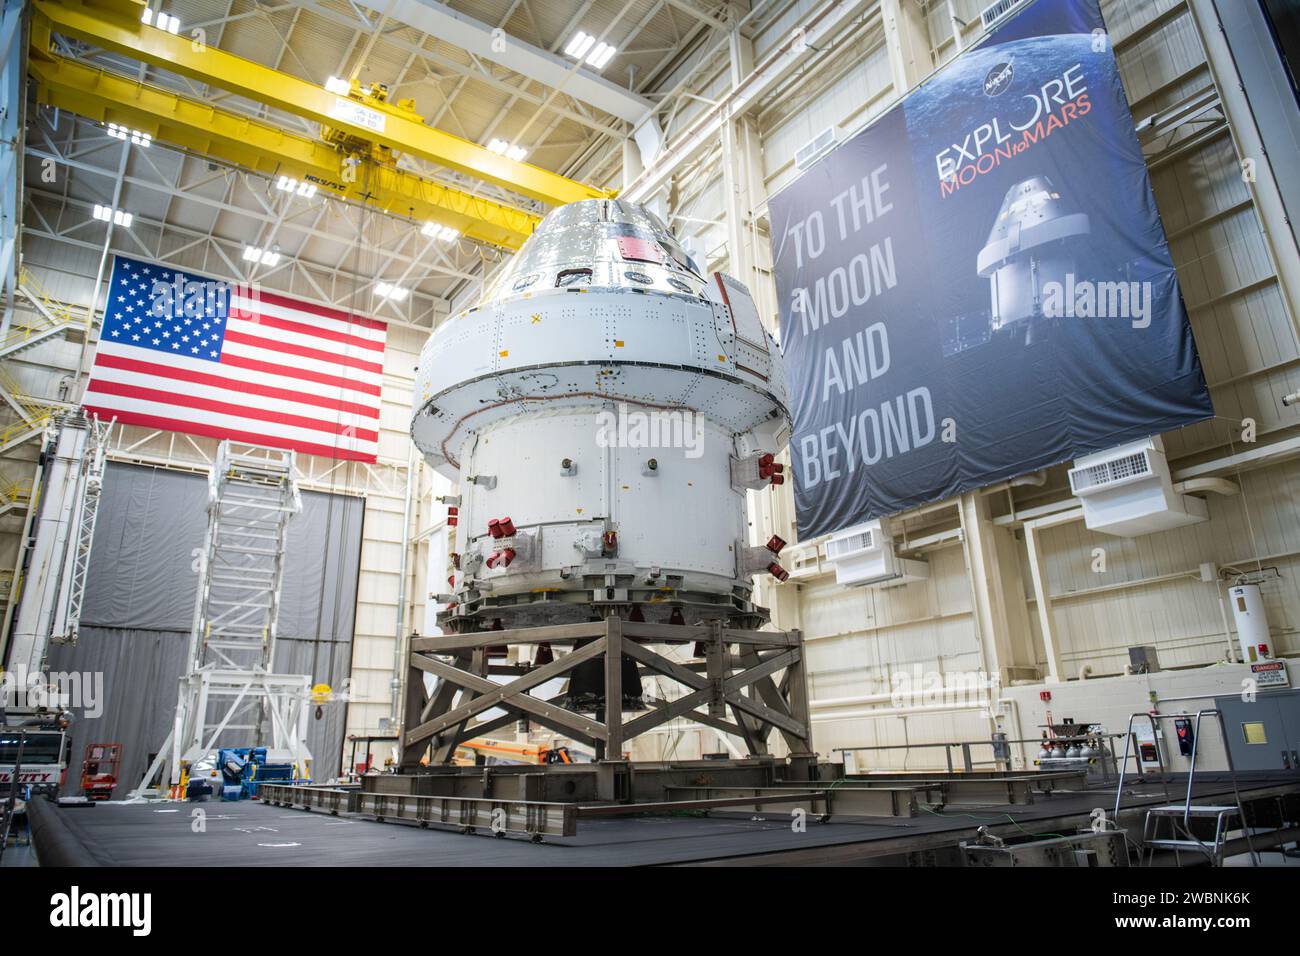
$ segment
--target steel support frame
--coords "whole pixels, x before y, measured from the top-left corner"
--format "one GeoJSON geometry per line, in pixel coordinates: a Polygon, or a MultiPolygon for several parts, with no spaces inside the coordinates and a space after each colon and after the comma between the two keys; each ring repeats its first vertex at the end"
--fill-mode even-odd
{"type": "Polygon", "coordinates": [[[14,586],[4,620],[6,640],[0,642],[0,662],[7,658],[9,668],[33,673],[42,669],[50,644],[76,643],[107,451],[107,442],[113,423],[77,414],[57,416],[45,432],[47,440],[28,501],[38,504],[26,519],[14,573],[14,586]]]}
{"type": "Polygon", "coordinates": [[[600,621],[411,639],[407,670],[406,717],[403,730],[401,767],[406,772],[416,771],[427,752],[429,765],[449,764],[458,744],[519,717],[596,748],[599,760],[622,761],[626,742],[676,718],[692,720],[740,738],[752,756],[768,755],[771,732],[779,731],[791,757],[813,763],[802,639],[800,632],[738,630],[717,623],[686,626],[631,622],[612,615],[600,621]],[[672,700],[655,700],[650,710],[627,717],[620,711],[592,718],[531,694],[532,689],[569,674],[579,663],[603,657],[605,700],[623,700],[622,661],[629,657],[642,673],[658,674],[680,685],[686,693],[672,700]],[[490,663],[487,649],[539,644],[570,645],[574,649],[545,665],[525,668],[490,663]],[[707,650],[703,671],[665,656],[653,646],[695,642],[707,650]],[[440,678],[431,693],[425,690],[424,673],[440,678]],[[498,707],[506,716],[486,719],[479,716],[498,707]],[[492,680],[492,675],[513,675],[507,684],[492,680]]]}
{"type": "Polygon", "coordinates": [[[298,775],[308,777],[312,757],[306,745],[307,706],[311,698],[311,676],[274,673],[276,634],[289,521],[301,511],[294,452],[221,442],[209,478],[208,523],[192,626],[172,729],[134,793],[142,797],[158,772],[166,766],[172,787],[180,782],[183,763],[193,763],[221,745],[222,734],[251,731],[254,745],[267,745],[276,759],[295,763],[298,775]],[[269,727],[269,740],[263,740],[264,729],[269,727]]]}
{"type": "Polygon", "coordinates": [[[85,473],[75,529],[75,546],[72,557],[70,590],[66,615],[65,640],[76,644],[89,570],[89,563],[101,496],[109,438],[116,419],[104,421],[93,415],[90,420],[90,431],[85,460],[85,473]]]}

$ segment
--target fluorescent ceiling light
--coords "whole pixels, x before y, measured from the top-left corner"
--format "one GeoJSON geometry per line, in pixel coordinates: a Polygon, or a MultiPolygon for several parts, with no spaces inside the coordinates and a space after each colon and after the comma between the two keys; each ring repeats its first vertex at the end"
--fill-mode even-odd
{"type": "Polygon", "coordinates": [[[602,69],[617,52],[616,47],[602,42],[597,45],[586,58],[586,62],[596,69],[602,69]]]}
{"type": "Polygon", "coordinates": [[[346,79],[334,76],[330,76],[324,84],[326,91],[339,95],[347,95],[351,89],[351,83],[346,79]]]}
{"type": "Polygon", "coordinates": [[[156,13],[150,8],[146,7],[142,12],[140,20],[147,25],[154,25],[159,29],[172,34],[177,34],[179,30],[179,18],[160,11],[156,13]]]}
{"type": "Polygon", "coordinates": [[[517,145],[510,144],[499,138],[494,138],[488,143],[487,148],[493,152],[506,157],[516,162],[522,162],[527,155],[527,150],[517,145]]]}
{"type": "Polygon", "coordinates": [[[108,123],[107,128],[109,135],[124,141],[129,139],[132,144],[147,148],[151,146],[152,135],[114,123],[108,123]]]}
{"type": "Polygon", "coordinates": [[[605,42],[597,42],[595,37],[579,30],[573,37],[564,49],[567,55],[579,60],[584,60],[589,65],[598,70],[604,68],[617,52],[617,48],[605,42]]]}
{"type": "Polygon", "coordinates": [[[100,204],[95,204],[92,211],[93,218],[106,222],[110,221],[125,228],[129,228],[133,220],[133,214],[100,204]]]}
{"type": "Polygon", "coordinates": [[[424,236],[441,241],[446,242],[452,241],[460,236],[459,231],[451,227],[441,225],[431,222],[427,222],[421,227],[421,232],[424,236]]]}
{"type": "Polygon", "coordinates": [[[586,55],[595,42],[595,38],[582,31],[578,31],[571,39],[565,50],[566,55],[579,59],[586,55]]]}
{"type": "Polygon", "coordinates": [[[243,253],[243,259],[247,261],[256,262],[268,266],[277,266],[281,258],[280,253],[270,249],[265,249],[258,247],[245,246],[243,253]]]}
{"type": "Polygon", "coordinates": [[[300,182],[294,178],[282,175],[277,179],[276,188],[281,191],[294,193],[305,198],[309,198],[315,194],[318,187],[313,183],[305,181],[300,182]]]}
{"type": "Polygon", "coordinates": [[[389,284],[385,282],[381,282],[377,284],[375,291],[380,297],[389,299],[395,302],[401,302],[405,300],[409,294],[409,290],[402,287],[389,284]]]}

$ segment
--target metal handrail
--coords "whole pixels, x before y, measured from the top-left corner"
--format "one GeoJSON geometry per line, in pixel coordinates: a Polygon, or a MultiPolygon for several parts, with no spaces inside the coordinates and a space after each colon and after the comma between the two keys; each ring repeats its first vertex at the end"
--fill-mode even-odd
{"type": "MultiPolygon", "coordinates": [[[[1258,866],[1258,856],[1255,851],[1240,794],[1237,776],[1222,712],[1215,708],[1198,710],[1194,715],[1195,720],[1183,816],[1184,831],[1204,848],[1204,843],[1192,833],[1190,821],[1195,773],[1199,751],[1201,723],[1204,716],[1213,715],[1217,721],[1224,746],[1226,760],[1242,831],[1253,862],[1258,866]]],[[[1113,817],[1117,825],[1122,795],[1122,790],[1127,768],[1127,762],[1134,719],[1146,718],[1150,724],[1160,773],[1165,786],[1166,798],[1169,799],[1168,780],[1158,739],[1156,719],[1186,719],[1189,715],[1185,713],[1173,714],[1159,714],[1148,712],[1138,712],[1130,716],[1124,759],[1116,792],[1116,799],[1113,817]]],[[[1140,751],[1136,757],[1140,768],[1140,751]]]]}
{"type": "MultiPolygon", "coordinates": [[[[905,744],[844,746],[833,748],[832,753],[841,753],[870,751],[909,750],[929,748],[943,748],[950,773],[955,771],[952,755],[953,748],[961,748],[966,771],[971,771],[977,766],[1006,764],[1010,771],[1011,760],[970,760],[970,748],[977,746],[996,748],[1001,745],[1016,745],[1041,744],[1046,738],[1036,737],[1032,738],[1008,738],[1002,741],[985,740],[928,742],[905,744]]],[[[1070,736],[1066,735],[1050,738],[1055,741],[1079,741],[1093,739],[1101,741],[1111,741],[1126,735],[1116,732],[1098,732],[1070,736]]],[[[1110,761],[1113,770],[1115,751],[1109,750],[1110,761]]],[[[1109,780],[1109,772],[1104,761],[1099,762],[1109,780]]],[[[1029,770],[1029,761],[1027,757],[1023,760],[1029,770]]]]}
{"type": "MultiPolygon", "coordinates": [[[[1130,716],[1126,733],[1124,753],[1120,766],[1120,775],[1116,790],[1116,798],[1113,817],[1117,825],[1122,795],[1122,791],[1127,772],[1127,766],[1130,750],[1130,746],[1134,739],[1134,720],[1141,717],[1147,718],[1151,726],[1153,740],[1157,739],[1157,731],[1154,716],[1147,712],[1138,712],[1130,716]]],[[[1157,758],[1157,763],[1167,799],[1169,798],[1168,782],[1159,745],[1157,740],[1155,749],[1157,758]]],[[[1141,771],[1141,756],[1140,751],[1135,755],[1135,764],[1141,771]]]]}

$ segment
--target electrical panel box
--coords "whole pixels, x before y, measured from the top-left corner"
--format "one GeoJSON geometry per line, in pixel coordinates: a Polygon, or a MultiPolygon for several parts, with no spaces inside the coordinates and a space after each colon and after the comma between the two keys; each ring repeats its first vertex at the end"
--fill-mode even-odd
{"type": "Polygon", "coordinates": [[[1136,646],[1128,648],[1129,654],[1130,666],[1133,673],[1140,674],[1156,673],[1160,671],[1156,648],[1152,646],[1136,646]]]}

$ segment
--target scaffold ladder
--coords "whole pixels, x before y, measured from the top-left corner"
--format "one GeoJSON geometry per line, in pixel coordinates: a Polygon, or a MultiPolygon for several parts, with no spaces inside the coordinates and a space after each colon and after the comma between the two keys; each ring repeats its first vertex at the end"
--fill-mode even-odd
{"type": "Polygon", "coordinates": [[[279,615],[289,523],[302,510],[293,452],[241,445],[238,452],[229,441],[221,443],[209,481],[208,522],[204,548],[197,561],[200,580],[172,732],[134,793],[141,797],[160,771],[167,766],[172,787],[180,782],[182,768],[225,744],[234,734],[254,745],[267,746],[273,762],[293,762],[298,776],[307,777],[311,758],[305,742],[311,676],[278,674],[274,670],[277,619],[279,615]]]}

